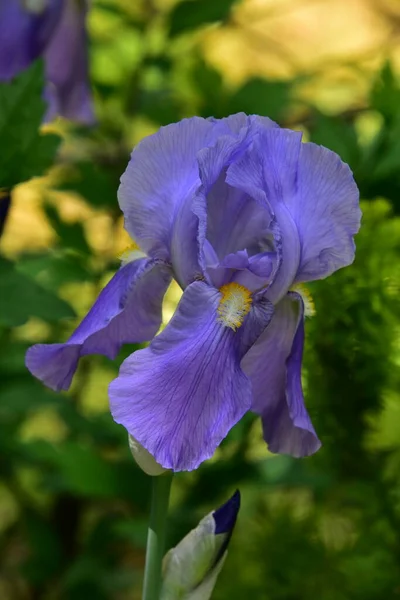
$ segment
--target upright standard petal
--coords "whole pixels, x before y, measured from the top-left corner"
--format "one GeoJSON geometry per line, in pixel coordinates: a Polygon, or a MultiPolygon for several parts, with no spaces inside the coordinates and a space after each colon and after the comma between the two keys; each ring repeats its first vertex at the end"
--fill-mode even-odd
{"type": "Polygon", "coordinates": [[[111,359],[114,359],[123,343],[138,343],[152,339],[160,327],[162,315],[161,310],[163,296],[171,280],[170,271],[162,264],[146,259],[142,259],[127,264],[120,269],[103,290],[90,311],[66,343],[62,344],[37,344],[29,349],[26,356],[26,364],[29,370],[49,387],[57,391],[69,388],[80,357],[89,354],[102,354],[111,359]]]}
{"type": "MultiPolygon", "coordinates": [[[[171,260],[171,240],[173,233],[173,225],[182,205],[190,198],[200,184],[196,155],[199,150],[212,142],[215,125],[211,120],[194,117],[161,128],[157,133],[142,140],[133,151],[127,168],[121,179],[121,183],[118,193],[119,203],[125,217],[125,226],[127,230],[148,255],[166,260],[171,260]]],[[[188,235],[185,231],[181,231],[182,238],[188,235]]]]}
{"type": "Polygon", "coordinates": [[[290,293],[276,307],[274,315],[269,325],[247,353],[242,361],[241,366],[252,382],[254,401],[251,409],[262,416],[264,436],[271,452],[289,454],[295,457],[307,456],[317,451],[321,444],[317,437],[305,407],[301,382],[301,367],[304,339],[303,302],[298,294],[290,293]]]}
{"type": "Polygon", "coordinates": [[[251,384],[240,368],[240,361],[249,346],[263,330],[271,317],[270,307],[258,307],[257,311],[251,310],[240,328],[236,331],[222,323],[219,311],[222,294],[202,282],[194,282],[185,291],[174,316],[164,331],[154,339],[150,346],[131,355],[122,365],[119,376],[109,387],[111,411],[115,421],[119,423],[154,456],[155,460],[164,467],[175,471],[195,469],[203,461],[211,457],[217,447],[228,432],[250,407],[252,402],[251,384]]]}
{"type": "Polygon", "coordinates": [[[244,249],[248,251],[249,256],[256,254],[265,249],[271,236],[271,226],[272,216],[266,204],[261,205],[249,195],[238,189],[227,184],[225,180],[225,172],[223,172],[207,196],[206,201],[207,223],[207,239],[212,245],[219,259],[222,260],[228,255],[244,249]]]}
{"type": "Polygon", "coordinates": [[[250,255],[260,252],[262,240],[271,233],[270,228],[272,215],[268,208],[267,203],[258,201],[241,188],[237,188],[228,181],[227,175],[231,165],[239,161],[253,142],[253,138],[257,131],[257,127],[252,117],[245,117],[242,113],[220,121],[219,127],[222,131],[234,129],[235,133],[221,135],[213,146],[202,149],[198,154],[198,158],[202,187],[195,203],[195,211],[203,226],[200,230],[200,244],[206,239],[211,243],[220,261],[229,254],[246,249],[250,255]]]}
{"type": "Polygon", "coordinates": [[[253,131],[250,126],[251,122],[249,117],[242,112],[229,118],[220,120],[213,120],[215,124],[216,141],[213,145],[204,147],[198,152],[197,157],[201,180],[205,194],[207,194],[222,172],[229,164],[240,156],[246,149],[251,144],[253,131]]]}
{"type": "Polygon", "coordinates": [[[285,295],[292,284],[298,270],[300,255],[300,240],[296,225],[286,205],[286,201],[296,194],[297,167],[301,144],[301,134],[285,129],[264,127],[260,126],[257,137],[254,139],[254,143],[239,160],[230,166],[227,173],[227,182],[237,188],[248,194],[262,205],[268,206],[271,213],[272,219],[270,230],[273,237],[274,248],[278,255],[278,263],[276,272],[268,292],[268,299],[275,303],[285,295]]]}
{"type": "Polygon", "coordinates": [[[306,281],[324,278],[338,269],[351,264],[354,259],[355,247],[353,237],[358,231],[360,226],[361,212],[359,205],[359,193],[350,168],[334,152],[312,143],[302,144],[298,165],[297,194],[287,200],[287,205],[298,229],[301,242],[301,256],[296,281],[306,281]]]}
{"type": "Polygon", "coordinates": [[[17,75],[41,55],[49,41],[60,18],[64,0],[1,0],[0,5],[0,80],[9,80],[17,75]]]}
{"type": "Polygon", "coordinates": [[[87,0],[64,0],[63,14],[45,51],[46,71],[48,82],[46,96],[50,106],[45,120],[50,120],[57,115],[86,124],[93,124],[95,120],[88,71],[88,44],[86,26],[87,0]]]}

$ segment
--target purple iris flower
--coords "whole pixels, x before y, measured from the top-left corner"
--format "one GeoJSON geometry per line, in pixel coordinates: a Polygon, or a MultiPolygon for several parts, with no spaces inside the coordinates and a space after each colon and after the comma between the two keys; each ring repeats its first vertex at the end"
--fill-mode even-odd
{"type": "Polygon", "coordinates": [[[125,263],[102,292],[88,315],[65,344],[35,345],[27,353],[27,365],[31,372],[55,390],[68,389],[81,355],[100,353],[114,359],[122,343],[152,340],[150,345],[127,358],[109,389],[112,415],[163,467],[177,471],[194,469],[204,460],[210,458],[221,441],[247,411],[252,410],[261,416],[264,435],[271,451],[300,457],[312,454],[321,446],[304,404],[301,381],[301,367],[304,339],[304,297],[297,290],[298,283],[323,278],[354,261],[354,237],[360,226],[359,194],[350,169],[335,153],[312,143],[302,143],[302,133],[280,128],[268,118],[239,114],[223,119],[203,119],[195,117],[161,128],[159,132],[143,140],[134,150],[118,191],[126,228],[142,250],[125,263]],[[153,339],[161,323],[161,300],[173,276],[184,292],[171,322],[153,339]]]}
{"type": "Polygon", "coordinates": [[[89,124],[94,122],[94,118],[88,74],[87,39],[85,23],[87,8],[87,0],[0,0],[0,80],[8,81],[25,69],[40,56],[44,56],[47,82],[45,94],[48,104],[47,121],[58,115],[77,121],[89,124]]]}

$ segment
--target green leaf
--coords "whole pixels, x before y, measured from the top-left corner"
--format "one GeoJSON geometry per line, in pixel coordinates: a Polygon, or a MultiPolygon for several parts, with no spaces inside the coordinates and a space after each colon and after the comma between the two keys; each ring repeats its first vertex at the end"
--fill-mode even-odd
{"type": "Polygon", "coordinates": [[[138,96],[138,100],[139,112],[159,125],[165,125],[179,120],[181,112],[179,103],[169,89],[162,89],[160,90],[141,90],[138,96]]]}
{"type": "Polygon", "coordinates": [[[399,113],[400,99],[400,87],[398,79],[395,75],[390,62],[386,62],[375,81],[370,93],[370,101],[371,107],[382,113],[386,120],[390,121],[399,113]]]}
{"type": "Polygon", "coordinates": [[[19,373],[18,377],[14,377],[6,381],[2,386],[0,393],[0,420],[2,425],[25,419],[39,409],[50,407],[57,408],[65,399],[59,395],[44,387],[40,382],[33,378],[24,365],[24,372],[19,373]]]}
{"type": "Polygon", "coordinates": [[[57,209],[50,205],[46,205],[45,208],[46,214],[52,226],[58,235],[62,243],[62,246],[68,248],[72,248],[84,254],[90,254],[90,249],[87,242],[82,224],[78,222],[72,223],[65,223],[60,217],[57,209]]]}
{"type": "Polygon", "coordinates": [[[61,543],[57,533],[51,523],[46,522],[42,517],[30,510],[25,514],[24,525],[25,531],[30,549],[29,557],[24,565],[23,570],[25,577],[31,582],[38,584],[44,582],[57,572],[61,563],[62,555],[61,543]]]}
{"type": "Polygon", "coordinates": [[[38,317],[48,321],[57,321],[63,318],[74,317],[75,313],[69,305],[51,292],[46,290],[40,286],[33,280],[18,272],[12,262],[4,258],[0,257],[0,324],[7,326],[18,326],[23,324],[31,317],[38,317]]]}
{"type": "Polygon", "coordinates": [[[39,129],[46,111],[46,104],[43,99],[44,81],[44,71],[42,62],[38,61],[11,82],[0,84],[0,137],[2,149],[0,156],[0,187],[10,188],[19,183],[32,177],[42,175],[51,165],[61,139],[55,135],[42,135],[39,129]]]}
{"type": "Polygon", "coordinates": [[[43,135],[38,131],[36,136],[32,141],[23,156],[21,156],[22,163],[18,165],[18,169],[13,181],[8,183],[9,188],[17,182],[21,182],[43,175],[54,163],[57,151],[61,141],[60,137],[54,134],[49,134],[43,135]]]}
{"type": "Polygon", "coordinates": [[[291,86],[290,82],[254,78],[244,84],[231,98],[228,112],[231,114],[242,111],[248,114],[255,114],[268,116],[274,120],[282,121],[284,118],[288,109],[288,103],[290,98],[291,86]]]}
{"type": "Polygon", "coordinates": [[[25,360],[25,354],[30,344],[24,343],[17,343],[15,340],[7,339],[6,336],[2,336],[2,342],[0,345],[0,376],[4,382],[5,377],[17,376],[19,380],[21,374],[26,373],[25,360]]]}
{"type": "Polygon", "coordinates": [[[47,289],[57,291],[61,285],[71,282],[86,282],[91,280],[93,276],[86,267],[84,257],[76,253],[69,251],[52,251],[44,254],[27,255],[20,258],[16,268],[20,272],[28,276],[33,278],[40,284],[47,289]]]}
{"type": "Polygon", "coordinates": [[[66,441],[56,447],[43,442],[35,442],[25,445],[26,452],[33,462],[39,461],[55,468],[57,475],[54,483],[58,489],[66,490],[74,495],[88,497],[107,497],[118,496],[120,489],[120,483],[118,477],[118,472],[111,463],[104,460],[96,450],[88,445],[66,441]]]}
{"type": "Polygon", "coordinates": [[[117,191],[119,184],[119,176],[113,177],[109,170],[102,169],[97,165],[92,162],[81,162],[65,172],[65,181],[58,186],[60,190],[69,191],[73,191],[84,197],[93,207],[109,207],[118,208],[117,199],[117,191]]]}
{"type": "Polygon", "coordinates": [[[380,159],[376,161],[376,167],[373,172],[374,178],[378,183],[383,179],[391,177],[395,178],[399,172],[400,166],[400,140],[398,139],[393,141],[393,145],[390,146],[385,153],[382,153],[380,159]]]}
{"type": "Polygon", "coordinates": [[[315,126],[311,132],[311,141],[324,146],[335,152],[354,169],[355,165],[358,161],[360,156],[360,149],[358,145],[357,137],[355,129],[352,123],[346,122],[342,117],[330,117],[320,114],[316,116],[315,126]]]}
{"type": "Polygon", "coordinates": [[[228,16],[232,7],[237,0],[185,0],[174,7],[170,17],[170,36],[173,37],[206,24],[212,23],[225,20],[228,16]]]}
{"type": "Polygon", "coordinates": [[[227,101],[228,103],[229,93],[225,86],[221,73],[208,63],[204,61],[202,57],[198,57],[193,66],[193,69],[190,75],[191,84],[195,87],[200,99],[200,115],[206,117],[212,115],[217,118],[224,118],[228,113],[227,101]]]}

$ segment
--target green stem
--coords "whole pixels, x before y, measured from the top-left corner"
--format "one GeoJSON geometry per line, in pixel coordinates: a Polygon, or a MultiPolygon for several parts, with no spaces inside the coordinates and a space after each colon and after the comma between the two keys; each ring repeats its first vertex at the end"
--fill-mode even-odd
{"type": "Polygon", "coordinates": [[[164,550],[167,518],[169,499],[173,473],[169,472],[161,475],[152,477],[152,493],[150,518],[147,541],[145,570],[142,600],[159,600],[161,587],[161,567],[164,550]]]}

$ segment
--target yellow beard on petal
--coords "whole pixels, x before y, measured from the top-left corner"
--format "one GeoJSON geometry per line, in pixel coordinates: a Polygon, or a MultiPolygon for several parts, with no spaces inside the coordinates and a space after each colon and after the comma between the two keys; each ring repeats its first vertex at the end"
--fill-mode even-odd
{"type": "Polygon", "coordinates": [[[292,287],[290,291],[296,292],[301,296],[304,306],[304,315],[307,317],[311,317],[315,315],[316,311],[313,299],[309,291],[304,284],[297,284],[292,287]]]}
{"type": "Polygon", "coordinates": [[[247,288],[237,283],[233,282],[222,286],[219,290],[222,295],[218,308],[218,321],[226,327],[230,328],[234,331],[242,325],[245,317],[250,310],[252,302],[251,293],[247,288]]]}
{"type": "Polygon", "coordinates": [[[118,255],[118,257],[121,261],[122,265],[126,265],[127,263],[132,262],[140,258],[146,257],[146,254],[142,251],[137,243],[133,242],[121,252],[118,255]]]}

